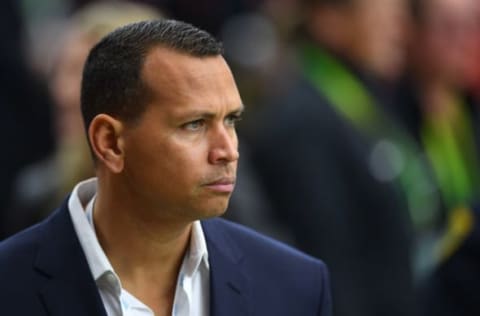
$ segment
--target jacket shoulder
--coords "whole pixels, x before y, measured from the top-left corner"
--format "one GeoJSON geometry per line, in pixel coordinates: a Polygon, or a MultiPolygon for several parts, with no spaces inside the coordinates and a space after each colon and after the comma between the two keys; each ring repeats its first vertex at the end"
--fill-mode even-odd
{"type": "Polygon", "coordinates": [[[7,275],[15,271],[20,271],[25,265],[29,265],[31,267],[33,259],[38,251],[39,241],[43,235],[44,223],[40,223],[35,225],[8,238],[0,242],[0,275],[7,275]]]}
{"type": "Polygon", "coordinates": [[[240,267],[252,282],[251,295],[258,298],[267,305],[278,304],[279,296],[283,300],[281,305],[287,315],[301,311],[300,314],[310,315],[315,309],[318,315],[331,315],[331,299],[329,275],[327,267],[322,261],[244,226],[223,219],[217,218],[202,222],[209,252],[213,247],[227,256],[240,267]]]}
{"type": "Polygon", "coordinates": [[[267,260],[272,260],[278,257],[282,257],[284,259],[295,261],[301,264],[310,264],[314,265],[325,266],[322,261],[306,254],[288,245],[262,234],[242,225],[221,218],[217,218],[203,222],[203,226],[207,229],[207,233],[212,231],[213,235],[220,234],[226,235],[229,239],[230,245],[234,244],[234,246],[240,248],[241,252],[246,255],[254,255],[258,258],[263,256],[267,260]]]}

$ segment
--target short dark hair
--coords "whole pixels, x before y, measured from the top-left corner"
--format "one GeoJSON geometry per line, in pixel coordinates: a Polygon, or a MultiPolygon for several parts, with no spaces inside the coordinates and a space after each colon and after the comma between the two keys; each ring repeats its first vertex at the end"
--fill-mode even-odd
{"type": "Polygon", "coordinates": [[[84,67],[81,90],[81,108],[84,121],[87,130],[94,117],[99,114],[105,113],[129,123],[134,122],[141,117],[152,95],[150,90],[141,78],[141,71],[146,56],[151,48],[160,46],[197,57],[223,55],[223,45],[207,32],[199,29],[185,22],[165,20],[143,21],[126,25],[115,30],[106,36],[92,48],[84,67]]]}

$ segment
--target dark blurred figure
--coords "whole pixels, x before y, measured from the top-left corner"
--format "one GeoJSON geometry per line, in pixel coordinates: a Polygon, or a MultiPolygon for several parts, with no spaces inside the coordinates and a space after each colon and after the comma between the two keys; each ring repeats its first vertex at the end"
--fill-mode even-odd
{"type": "Polygon", "coordinates": [[[400,115],[400,106],[395,103],[394,83],[403,69],[406,44],[407,1],[401,0],[318,0],[305,2],[305,38],[298,44],[298,71],[284,75],[290,79],[290,84],[279,89],[278,94],[270,100],[268,108],[257,118],[258,128],[251,136],[254,162],[281,220],[291,229],[297,245],[311,254],[324,258],[331,268],[335,314],[341,316],[356,316],[415,315],[411,244],[413,242],[411,216],[418,216],[425,222],[430,221],[437,208],[437,199],[430,175],[420,154],[418,146],[400,122],[394,119],[400,115]]]}
{"type": "Polygon", "coordinates": [[[26,66],[23,54],[23,25],[18,6],[20,2],[12,0],[8,0],[0,2],[0,37],[2,41],[2,48],[0,52],[0,97],[1,121],[0,142],[5,146],[0,159],[1,178],[0,197],[0,240],[4,235],[4,229],[3,225],[6,205],[9,199],[13,180],[17,171],[23,166],[44,156],[52,150],[53,144],[50,123],[49,103],[45,90],[41,85],[32,75],[26,66]]]}
{"type": "Polygon", "coordinates": [[[293,13],[294,1],[288,0],[274,0],[274,4],[267,6],[267,2],[257,11],[240,13],[230,18],[224,23],[219,36],[223,43],[225,51],[225,57],[228,61],[236,80],[243,101],[247,108],[237,129],[241,145],[240,152],[242,158],[238,168],[236,187],[224,217],[255,229],[275,238],[291,244],[292,239],[287,228],[276,220],[275,214],[252,166],[248,143],[243,141],[244,135],[250,131],[251,127],[255,122],[256,114],[262,106],[263,98],[271,91],[275,91],[279,86],[279,80],[283,74],[283,67],[287,65],[285,59],[290,50],[286,46],[282,37],[287,30],[288,24],[294,22],[293,13]]]}
{"type": "Polygon", "coordinates": [[[444,218],[447,229],[438,246],[437,261],[445,260],[462,241],[463,236],[449,236],[448,226],[451,219],[456,217],[456,213],[476,203],[480,197],[480,183],[479,136],[478,131],[480,126],[478,105],[473,100],[469,92],[472,68],[476,62],[471,56],[475,50],[475,28],[478,21],[477,11],[480,4],[475,0],[412,0],[414,20],[411,45],[406,98],[403,99],[404,107],[409,110],[412,130],[421,144],[432,167],[441,196],[444,210],[444,218]]]}
{"type": "Polygon", "coordinates": [[[475,100],[473,87],[479,60],[474,57],[477,52],[479,15],[480,3],[476,0],[413,0],[414,22],[411,55],[410,76],[408,80],[410,93],[403,104],[411,110],[414,131],[420,141],[431,164],[440,190],[444,209],[444,228],[436,243],[433,261],[433,275],[429,276],[424,284],[426,291],[426,315],[442,315],[449,316],[478,315],[480,311],[480,303],[474,294],[480,290],[480,273],[478,225],[478,209],[472,209],[480,200],[480,157],[479,153],[480,119],[479,105],[475,100]]]}
{"type": "Polygon", "coordinates": [[[480,104],[480,3],[476,0],[476,8],[474,8],[472,13],[474,21],[473,22],[471,31],[470,39],[471,43],[470,46],[471,48],[468,53],[467,57],[471,65],[468,70],[467,76],[468,84],[468,88],[476,104],[480,104]]]}
{"type": "Polygon", "coordinates": [[[439,268],[434,275],[429,281],[427,291],[426,311],[421,315],[430,316],[469,316],[480,315],[480,303],[478,299],[478,294],[480,290],[480,205],[477,205],[457,219],[455,224],[458,231],[469,231],[468,235],[462,239],[462,242],[449,257],[439,268]]]}

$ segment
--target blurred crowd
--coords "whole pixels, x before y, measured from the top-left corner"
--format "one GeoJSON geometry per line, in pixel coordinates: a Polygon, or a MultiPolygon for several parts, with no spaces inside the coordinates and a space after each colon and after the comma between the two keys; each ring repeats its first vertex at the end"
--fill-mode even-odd
{"type": "Polygon", "coordinates": [[[55,0],[33,1],[3,0],[1,4],[0,99],[4,153],[1,158],[0,238],[4,238],[46,217],[78,181],[94,175],[80,114],[80,84],[83,64],[90,48],[103,36],[118,26],[140,20],[166,17],[184,20],[209,31],[225,43],[225,56],[233,71],[247,111],[238,128],[241,158],[236,191],[225,216],[282,240],[326,261],[331,273],[335,316],[447,316],[480,315],[480,220],[480,0],[182,0],[105,1],[55,0]]]}

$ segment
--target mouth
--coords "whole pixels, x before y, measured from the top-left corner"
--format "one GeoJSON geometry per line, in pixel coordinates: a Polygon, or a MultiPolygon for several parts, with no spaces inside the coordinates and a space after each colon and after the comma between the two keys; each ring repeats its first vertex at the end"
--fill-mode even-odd
{"type": "Polygon", "coordinates": [[[233,192],[235,185],[235,178],[229,177],[223,177],[210,182],[204,184],[204,188],[205,187],[213,191],[220,193],[229,193],[233,192]]]}

